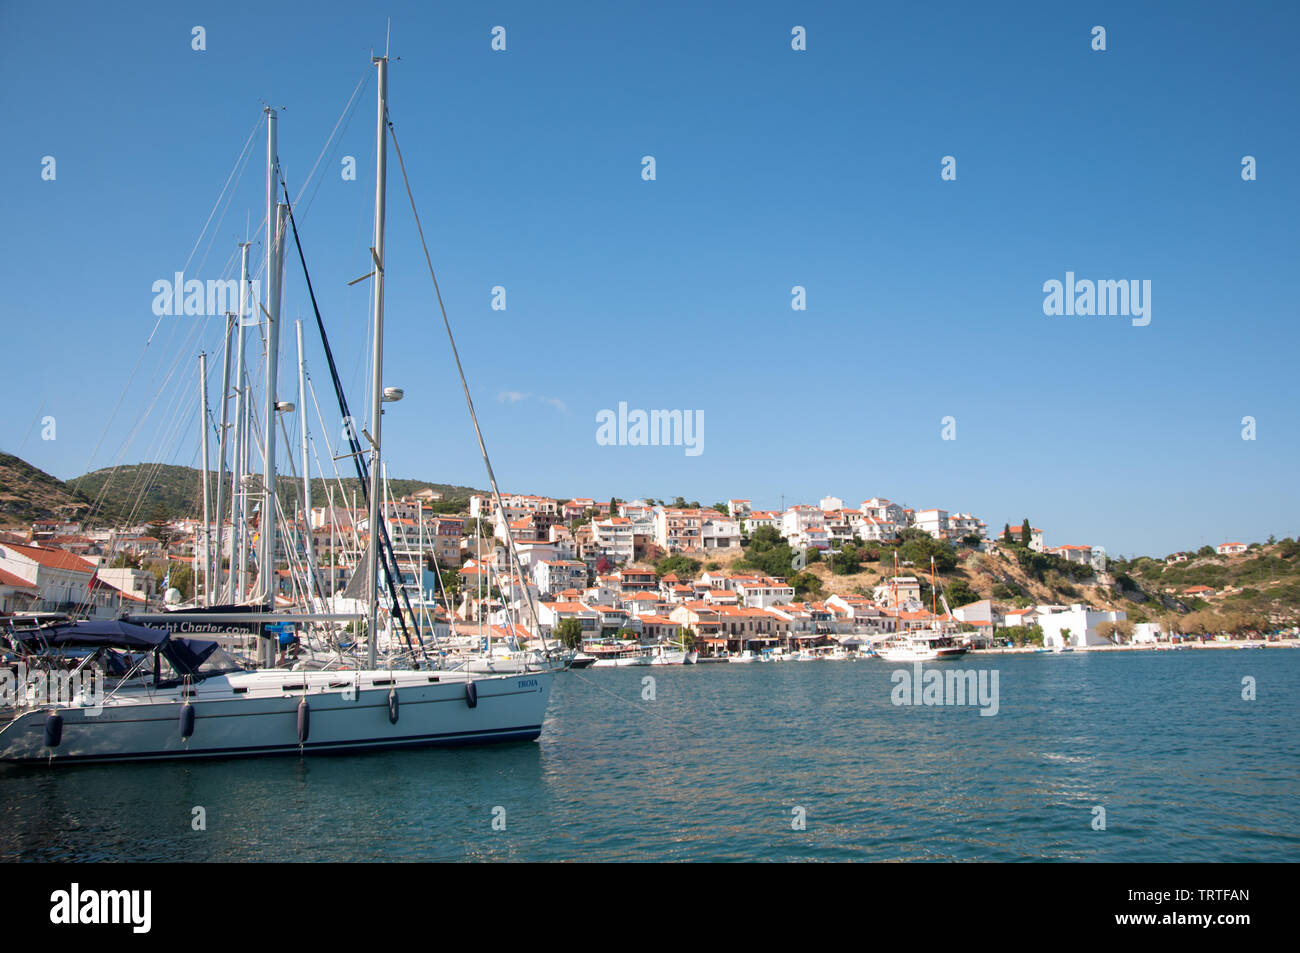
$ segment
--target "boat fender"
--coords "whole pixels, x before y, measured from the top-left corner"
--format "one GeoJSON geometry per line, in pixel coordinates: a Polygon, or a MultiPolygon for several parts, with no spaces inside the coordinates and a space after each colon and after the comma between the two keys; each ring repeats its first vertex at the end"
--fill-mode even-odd
{"type": "Polygon", "coordinates": [[[56,712],[50,712],[45,722],[44,729],[44,746],[54,749],[60,745],[63,731],[63,716],[56,712]]]}
{"type": "Polygon", "coordinates": [[[297,718],[298,740],[300,745],[304,744],[308,739],[309,735],[310,707],[306,698],[304,696],[301,700],[297,710],[297,718]]]}
{"type": "Polygon", "coordinates": [[[388,700],[388,717],[391,724],[397,724],[399,717],[399,699],[395,687],[390,689],[388,700]]]}
{"type": "Polygon", "coordinates": [[[187,740],[193,735],[195,728],[196,715],[194,706],[191,702],[187,701],[182,705],[179,715],[179,726],[182,739],[187,740]]]}
{"type": "Polygon", "coordinates": [[[465,695],[467,706],[472,709],[477,707],[477,690],[476,683],[472,681],[467,681],[465,687],[465,695]]]}

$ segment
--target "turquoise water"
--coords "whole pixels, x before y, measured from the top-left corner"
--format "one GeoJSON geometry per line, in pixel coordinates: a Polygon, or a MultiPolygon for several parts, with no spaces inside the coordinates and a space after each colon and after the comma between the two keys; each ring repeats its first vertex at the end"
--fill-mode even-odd
{"type": "Polygon", "coordinates": [[[846,860],[1294,861],[1300,858],[1300,745],[1295,722],[1300,689],[1300,649],[970,657],[929,667],[997,670],[999,713],[984,718],[977,707],[892,705],[891,662],[873,661],[729,665],[571,672],[558,677],[541,742],[469,749],[166,764],[0,769],[0,858],[10,860],[348,861],[357,860],[846,860]],[[1242,700],[1244,676],[1256,679],[1257,700],[1242,700]],[[192,830],[193,807],[206,810],[206,831],[192,830]],[[1096,805],[1105,809],[1105,830],[1093,830],[1096,805]],[[654,700],[643,700],[645,676],[654,677],[654,700]],[[792,829],[800,807],[806,829],[792,829]]]}

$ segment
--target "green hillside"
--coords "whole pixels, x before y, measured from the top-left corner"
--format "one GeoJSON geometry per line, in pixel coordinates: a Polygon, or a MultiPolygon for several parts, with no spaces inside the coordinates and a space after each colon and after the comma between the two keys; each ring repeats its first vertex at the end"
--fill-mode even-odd
{"type": "MultiPolygon", "coordinates": [[[[100,522],[137,521],[201,516],[200,473],[196,468],[174,465],[141,463],[97,470],[68,482],[81,499],[102,500],[100,522]]],[[[443,501],[435,509],[456,512],[466,509],[469,496],[482,491],[473,488],[412,479],[389,479],[389,494],[395,499],[427,488],[442,493],[443,501]]],[[[359,504],[362,498],[357,478],[328,481],[338,506],[350,501],[354,491],[359,504]]],[[[278,490],[285,511],[294,511],[299,505],[300,482],[281,475],[278,490]]],[[[326,480],[315,478],[312,485],[313,505],[324,505],[328,498],[326,480]]],[[[211,501],[215,504],[217,479],[215,474],[209,474],[211,501]]]]}
{"type": "Polygon", "coordinates": [[[0,525],[25,527],[35,520],[78,517],[89,509],[88,499],[75,493],[61,481],[12,454],[0,453],[0,525]]]}

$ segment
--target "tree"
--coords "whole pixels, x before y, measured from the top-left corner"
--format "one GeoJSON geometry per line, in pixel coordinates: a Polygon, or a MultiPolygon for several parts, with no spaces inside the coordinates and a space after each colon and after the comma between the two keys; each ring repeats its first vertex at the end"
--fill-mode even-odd
{"type": "Polygon", "coordinates": [[[1025,546],[1029,546],[1032,539],[1031,527],[1028,518],[1025,518],[1021,526],[1020,539],[1021,544],[1025,546]]]}
{"type": "Polygon", "coordinates": [[[1006,630],[1016,645],[1032,644],[1043,645],[1043,632],[1040,624],[1035,623],[1027,626],[1016,626],[1006,630]]]}
{"type": "Polygon", "coordinates": [[[655,566],[656,573],[661,577],[674,573],[682,578],[693,579],[700,568],[700,563],[696,560],[681,554],[676,554],[662,558],[655,566]]]}
{"type": "Polygon", "coordinates": [[[552,633],[566,648],[573,649],[580,648],[582,641],[582,627],[580,621],[576,619],[570,618],[561,621],[552,633]]]}
{"type": "Polygon", "coordinates": [[[1014,543],[1009,524],[1004,524],[1004,530],[1002,540],[1005,543],[1010,544],[1014,543]]]}
{"type": "Polygon", "coordinates": [[[860,556],[855,546],[848,544],[840,552],[833,554],[830,561],[832,573],[838,575],[848,575],[857,573],[860,568],[860,556]]]}
{"type": "Polygon", "coordinates": [[[959,579],[949,583],[946,587],[945,595],[951,607],[956,607],[979,601],[980,597],[970,586],[966,581],[959,579]]]}
{"type": "Polygon", "coordinates": [[[808,572],[794,572],[788,577],[787,581],[795,590],[796,599],[800,600],[810,595],[818,595],[821,591],[821,580],[815,574],[808,572]]]}

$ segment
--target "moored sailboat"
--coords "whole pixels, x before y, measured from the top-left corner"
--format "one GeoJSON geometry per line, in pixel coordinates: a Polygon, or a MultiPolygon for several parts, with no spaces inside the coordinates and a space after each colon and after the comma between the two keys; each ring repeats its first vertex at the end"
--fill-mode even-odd
{"type": "MultiPolygon", "coordinates": [[[[101,662],[121,671],[107,694],[0,708],[0,761],[51,763],[243,756],[300,752],[329,752],[536,739],[540,734],[555,670],[545,643],[541,663],[527,671],[483,672],[437,668],[432,664],[380,665],[379,573],[388,569],[381,555],[381,405],[396,389],[383,387],[383,297],[387,135],[387,56],[374,57],[378,78],[376,206],[373,279],[375,283],[368,471],[371,539],[365,571],[368,611],[365,661],[334,670],[300,671],[277,667],[270,640],[263,638],[263,667],[251,671],[223,652],[215,641],[180,638],[163,629],[117,621],[109,631],[87,623],[61,623],[9,638],[14,656],[60,671],[101,662]]],[[[283,259],[273,258],[270,307],[262,309],[268,323],[268,361],[262,517],[259,596],[265,605],[243,607],[242,620],[260,631],[274,599],[276,481],[274,441],[279,282],[276,273],[283,259]]],[[[268,146],[268,222],[278,254],[292,213],[288,203],[276,205],[278,170],[273,121],[268,146]]],[[[388,627],[401,622],[396,595],[388,627]]],[[[200,626],[213,609],[188,616],[200,626]]]]}

